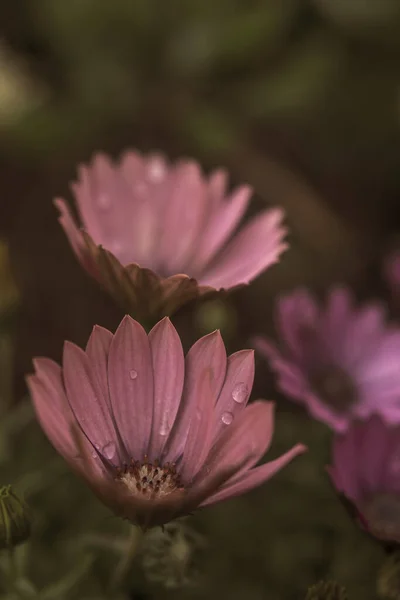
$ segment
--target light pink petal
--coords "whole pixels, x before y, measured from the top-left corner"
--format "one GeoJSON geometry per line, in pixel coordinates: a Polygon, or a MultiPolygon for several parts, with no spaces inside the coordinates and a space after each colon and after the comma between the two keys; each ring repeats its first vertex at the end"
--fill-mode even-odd
{"type": "Polygon", "coordinates": [[[61,224],[75,254],[84,267],[94,276],[96,276],[97,267],[96,266],[91,259],[88,252],[83,238],[82,233],[76,224],[68,205],[63,199],[57,199],[53,202],[60,212],[59,222],[61,224]]]}
{"type": "Polygon", "coordinates": [[[62,380],[61,367],[53,361],[45,358],[38,358],[34,360],[36,375],[27,377],[27,381],[37,415],[41,425],[47,436],[57,451],[65,457],[71,459],[78,453],[70,431],[70,424],[75,421],[67,400],[62,380]]]}
{"type": "Polygon", "coordinates": [[[212,397],[215,404],[222,387],[226,372],[226,364],[227,360],[225,346],[218,330],[197,341],[188,352],[185,363],[185,379],[183,397],[168,445],[168,462],[176,462],[182,453],[186,443],[193,411],[195,411],[198,403],[198,397],[199,382],[207,372],[210,379],[212,397]]]}
{"type": "Polygon", "coordinates": [[[258,401],[248,406],[237,418],[225,427],[225,431],[221,434],[210,452],[201,475],[205,479],[213,476],[216,470],[224,471],[237,465],[237,472],[246,471],[259,461],[268,449],[272,439],[274,424],[274,404],[270,402],[258,401]]]}
{"type": "Polygon", "coordinates": [[[86,348],[86,353],[89,359],[90,369],[92,377],[92,382],[96,395],[102,398],[104,403],[111,409],[111,405],[109,393],[107,370],[108,364],[108,355],[111,342],[113,338],[113,334],[106,329],[98,325],[95,325],[89,338],[86,348]]]}
{"type": "Polygon", "coordinates": [[[168,318],[164,318],[150,332],[149,339],[152,355],[154,378],[154,409],[149,456],[150,461],[159,460],[164,463],[162,454],[170,432],[174,424],[181,400],[184,380],[184,356],[181,342],[178,333],[168,318]]]}
{"type": "Polygon", "coordinates": [[[180,474],[183,482],[190,484],[199,470],[202,466],[209,452],[212,441],[213,425],[214,398],[212,388],[212,381],[209,369],[196,382],[197,388],[196,392],[197,404],[192,413],[188,434],[181,463],[180,474]]]}
{"type": "Polygon", "coordinates": [[[331,291],[327,301],[327,305],[323,314],[321,314],[321,326],[320,324],[321,337],[327,341],[332,348],[342,347],[343,331],[347,326],[352,316],[353,304],[353,300],[351,292],[347,288],[341,287],[336,287],[331,291]]]}
{"type": "Polygon", "coordinates": [[[146,454],[147,456],[153,416],[153,376],[152,359],[149,341],[145,331],[141,325],[129,316],[125,316],[115,334],[110,347],[108,365],[108,377],[112,409],[117,427],[129,457],[135,460],[143,460],[146,454]]]}
{"type": "Polygon", "coordinates": [[[222,489],[202,503],[201,506],[211,505],[226,499],[240,495],[260,485],[269,479],[278,472],[297,456],[303,453],[307,450],[302,444],[298,444],[277,459],[249,471],[245,474],[237,481],[225,484],[222,489]]]}
{"type": "Polygon", "coordinates": [[[258,215],[249,222],[225,247],[202,276],[200,280],[200,284],[220,288],[228,288],[240,284],[248,283],[269,266],[277,262],[281,254],[288,246],[282,241],[287,231],[281,224],[283,217],[283,211],[279,209],[272,209],[258,215]]]}
{"type": "Polygon", "coordinates": [[[354,313],[352,320],[343,334],[344,339],[343,348],[340,348],[338,357],[346,364],[350,366],[356,366],[358,361],[362,361],[364,357],[371,353],[379,341],[385,328],[384,321],[384,308],[377,304],[367,306],[354,313]]]}
{"type": "Polygon", "coordinates": [[[227,199],[220,205],[217,211],[210,219],[201,236],[199,245],[190,266],[191,274],[197,278],[201,278],[201,272],[212,259],[215,254],[219,251],[239,223],[245,212],[249,202],[252,190],[249,186],[241,186],[227,199]]]}
{"type": "Polygon", "coordinates": [[[122,462],[118,446],[118,441],[108,404],[103,394],[97,395],[94,387],[89,358],[84,351],[70,342],[66,342],[64,346],[63,361],[63,374],[68,400],[76,419],[89,440],[100,454],[113,463],[118,464],[122,462]]]}
{"type": "Polygon", "coordinates": [[[217,438],[219,434],[226,430],[226,420],[234,419],[243,411],[247,404],[252,389],[254,378],[254,350],[243,350],[230,355],[228,360],[225,380],[215,407],[215,415],[214,438],[217,438]]]}
{"type": "Polygon", "coordinates": [[[296,359],[301,360],[304,358],[304,352],[303,333],[305,328],[314,328],[318,325],[319,309],[313,296],[306,289],[298,289],[290,295],[284,297],[277,301],[277,326],[284,340],[292,354],[296,359]]]}
{"type": "Polygon", "coordinates": [[[185,267],[191,255],[195,252],[197,241],[203,226],[207,208],[207,190],[199,166],[193,162],[187,162],[176,166],[173,176],[168,205],[168,209],[164,216],[161,235],[159,242],[159,255],[164,267],[164,271],[171,274],[185,272],[185,267]]]}
{"type": "Polygon", "coordinates": [[[210,196],[210,216],[212,217],[220,204],[223,200],[225,196],[228,180],[228,175],[226,170],[222,169],[217,169],[210,174],[208,182],[208,192],[210,196]]]}

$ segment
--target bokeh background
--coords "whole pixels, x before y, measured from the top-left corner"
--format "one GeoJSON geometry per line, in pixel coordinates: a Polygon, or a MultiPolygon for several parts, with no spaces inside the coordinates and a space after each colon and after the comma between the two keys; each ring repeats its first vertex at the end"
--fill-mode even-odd
{"type": "MultiPolygon", "coordinates": [[[[18,0],[1,4],[0,15],[0,233],[1,239],[0,334],[0,483],[16,483],[33,505],[36,516],[32,541],[19,552],[27,597],[52,584],[39,598],[104,598],[104,584],[123,547],[126,526],[107,513],[66,469],[37,428],[27,398],[23,375],[31,370],[31,357],[39,354],[59,359],[64,338],[83,345],[95,322],[113,329],[122,317],[117,308],[80,269],[57,222],[52,198],[67,195],[79,161],[87,161],[96,149],[116,156],[128,146],[145,151],[157,149],[172,157],[195,156],[207,170],[220,165],[229,169],[233,183],[250,182],[255,190],[252,212],[270,204],[285,207],[292,246],[281,262],[247,288],[226,300],[183,311],[175,320],[186,343],[219,326],[231,351],[248,346],[253,333],[273,331],[273,300],[283,292],[304,284],[321,294],[335,282],[349,282],[360,300],[376,296],[390,302],[382,277],[382,258],[397,244],[400,225],[400,71],[400,3],[396,0],[143,0],[18,0]]],[[[263,488],[194,516],[184,561],[147,561],[152,567],[133,571],[129,598],[228,598],[232,600],[299,599],[318,578],[333,577],[348,587],[350,598],[375,598],[376,571],[383,555],[353,526],[329,485],[323,466],[329,461],[330,433],[277,393],[269,368],[259,359],[254,394],[277,399],[276,437],[272,455],[301,440],[311,449],[263,488]]]]}

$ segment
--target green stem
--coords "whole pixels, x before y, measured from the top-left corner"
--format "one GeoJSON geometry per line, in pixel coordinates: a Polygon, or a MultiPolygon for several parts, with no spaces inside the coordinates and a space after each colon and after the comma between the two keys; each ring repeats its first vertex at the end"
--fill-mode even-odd
{"type": "Polygon", "coordinates": [[[110,583],[110,591],[116,591],[121,587],[128,573],[137,554],[143,534],[142,530],[136,526],[132,526],[129,538],[127,551],[121,557],[112,576],[110,583]]]}

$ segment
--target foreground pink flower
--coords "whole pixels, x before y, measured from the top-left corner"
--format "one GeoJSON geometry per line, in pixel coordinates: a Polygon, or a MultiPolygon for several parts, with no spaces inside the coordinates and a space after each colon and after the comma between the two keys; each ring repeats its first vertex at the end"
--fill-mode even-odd
{"type": "Polygon", "coordinates": [[[258,401],[246,407],[254,376],[254,359],[252,350],[239,351],[227,358],[224,344],[218,331],[199,339],[184,358],[181,342],[175,329],[168,319],[161,320],[147,336],[141,325],[129,317],[125,317],[114,335],[105,329],[95,325],[85,351],[69,342],[65,343],[62,367],[47,358],[38,358],[34,361],[36,372],[27,379],[39,421],[53,445],[75,470],[85,477],[102,501],[118,514],[146,528],[161,524],[195,509],[242,493],[264,482],[305,449],[301,444],[269,463],[255,467],[270,445],[273,429],[273,403],[258,401]]]}
{"type": "Polygon", "coordinates": [[[370,534],[385,543],[400,543],[400,426],[392,427],[387,426],[377,415],[364,422],[354,422],[345,434],[336,437],[333,446],[333,463],[329,470],[330,475],[336,489],[342,496],[361,526],[370,534]]]}
{"type": "Polygon", "coordinates": [[[278,385],[283,392],[295,400],[305,405],[313,417],[326,423],[335,430],[344,431],[348,426],[350,420],[356,417],[365,418],[374,413],[379,413],[389,423],[400,423],[400,330],[384,324],[384,311],[379,304],[369,304],[359,309],[354,308],[350,290],[336,287],[330,294],[325,308],[320,307],[310,293],[301,289],[279,300],[277,306],[277,323],[282,343],[281,350],[265,339],[259,337],[255,342],[257,347],[269,360],[272,368],[278,375],[278,385]]]}
{"type": "Polygon", "coordinates": [[[247,207],[251,194],[250,186],[241,186],[227,196],[227,174],[221,170],[214,171],[207,179],[196,162],[182,160],[171,166],[159,155],[144,157],[135,152],[127,152],[116,165],[105,155],[97,154],[90,165],[80,167],[78,182],[72,186],[83,230],[78,227],[66,202],[59,198],[55,202],[60,211],[60,221],[81,264],[132,314],[138,317],[150,315],[163,316],[171,313],[191,299],[217,289],[226,289],[248,283],[277,260],[287,245],[282,241],[287,231],[280,225],[284,214],[280,209],[267,210],[256,216],[237,233],[233,235],[247,207]]]}

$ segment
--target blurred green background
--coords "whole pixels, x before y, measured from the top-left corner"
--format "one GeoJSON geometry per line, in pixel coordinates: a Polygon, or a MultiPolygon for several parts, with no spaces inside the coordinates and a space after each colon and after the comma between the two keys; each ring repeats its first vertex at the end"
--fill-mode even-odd
{"type": "MultiPolygon", "coordinates": [[[[83,345],[94,322],[114,329],[122,315],[79,268],[58,225],[52,198],[69,194],[68,187],[79,162],[88,160],[93,152],[101,149],[115,156],[125,147],[162,151],[174,158],[185,154],[198,158],[207,170],[222,165],[229,169],[233,183],[250,182],[255,188],[253,212],[268,204],[284,206],[290,230],[291,249],[279,264],[225,303],[217,302],[183,314],[176,319],[186,343],[219,326],[231,351],[247,346],[253,332],[271,332],[273,300],[280,293],[303,283],[320,292],[337,280],[351,283],[359,297],[388,296],[381,275],[381,258],[398,242],[400,175],[400,3],[396,0],[127,0],[17,0],[0,6],[0,234],[3,240],[0,299],[2,419],[0,453],[1,483],[18,483],[37,510],[36,532],[23,557],[24,568],[38,588],[65,575],[64,588],[49,590],[47,598],[103,598],[102,583],[115,561],[113,549],[125,527],[107,514],[65,468],[41,434],[25,401],[24,373],[29,372],[34,354],[59,359],[64,338],[83,345]],[[85,541],[90,536],[108,536],[104,549],[85,541]]],[[[221,598],[258,600],[302,598],[308,585],[322,577],[334,577],[348,587],[351,598],[375,598],[375,576],[382,555],[353,527],[328,484],[323,468],[329,458],[329,432],[278,395],[266,366],[259,361],[254,394],[278,399],[275,453],[300,440],[309,444],[311,450],[260,490],[199,514],[193,522],[207,539],[198,560],[199,579],[196,585],[170,590],[161,582],[146,582],[143,572],[132,576],[133,598],[221,598]]]]}

